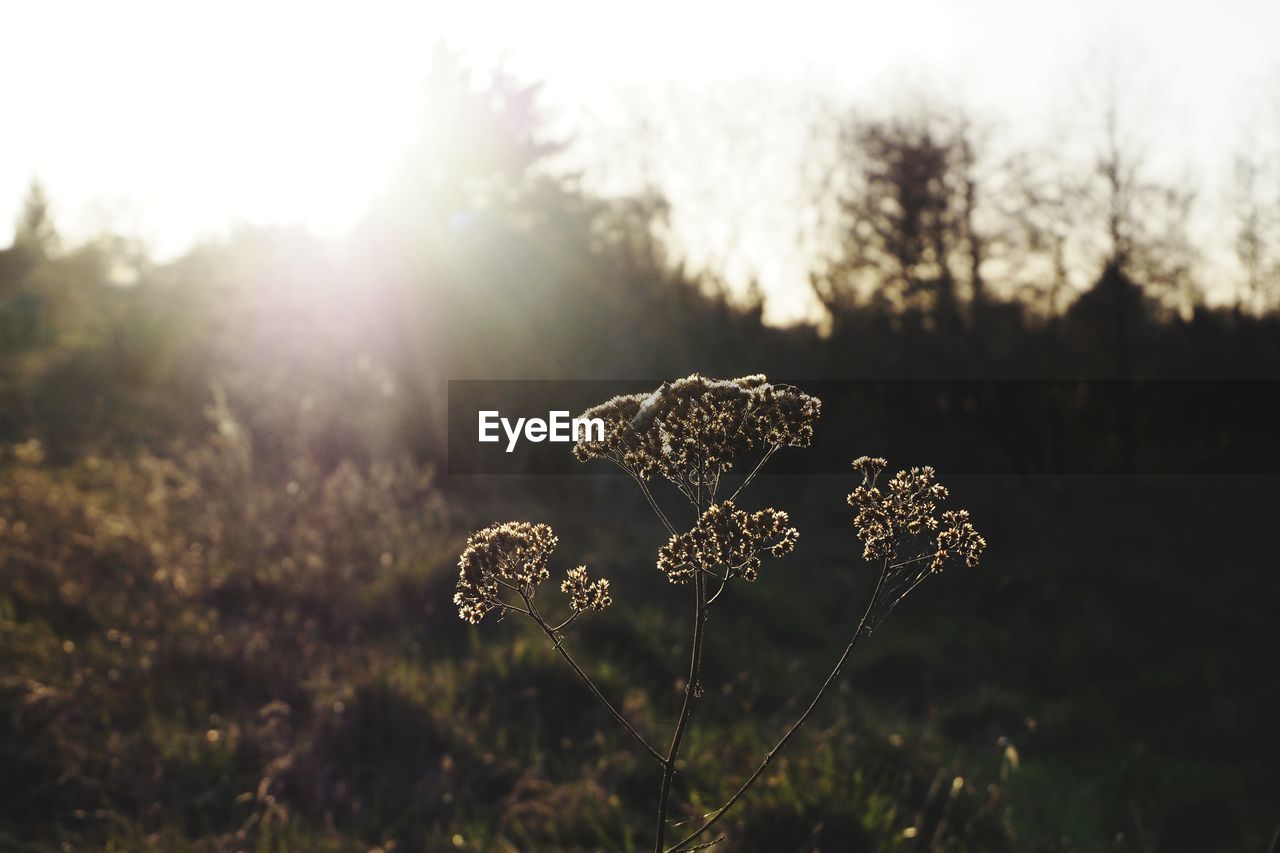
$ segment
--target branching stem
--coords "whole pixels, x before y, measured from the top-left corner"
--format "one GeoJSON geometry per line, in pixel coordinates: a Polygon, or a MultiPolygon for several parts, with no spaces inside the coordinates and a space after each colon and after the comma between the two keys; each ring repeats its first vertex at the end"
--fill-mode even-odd
{"type": "Polygon", "coordinates": [[[575,661],[563,644],[563,639],[549,623],[540,614],[529,597],[525,594],[524,599],[529,609],[528,613],[552,642],[556,650],[571,668],[580,678],[598,701],[626,730],[640,746],[659,762],[665,763],[665,757],[641,735],[629,721],[609,702],[590,677],[575,661]]]}
{"type": "Polygon", "coordinates": [[[755,466],[748,474],[744,480],[727,500],[734,501],[764,466],[778,448],[778,445],[772,444],[769,448],[762,456],[755,466]]]}
{"type": "Polygon", "coordinates": [[[706,581],[701,572],[694,579],[695,593],[695,615],[689,676],[685,686],[683,703],[665,762],[659,797],[655,846],[656,853],[664,851],[668,807],[672,783],[681,744],[697,695],[700,690],[699,684],[704,626],[706,615],[706,581]]]}
{"type": "Polygon", "coordinates": [[[886,560],[869,603],[851,639],[830,673],[805,710],[767,754],[754,771],[729,799],[696,829],[669,849],[667,853],[691,849],[690,844],[699,836],[718,822],[749,789],[798,730],[802,727],[827,691],[838,677],[857,643],[869,624],[871,615],[889,572],[889,567],[886,560]]]}
{"type": "Polygon", "coordinates": [[[638,485],[647,501],[663,525],[671,535],[675,536],[676,532],[673,524],[670,521],[657,502],[644,479],[640,475],[632,474],[632,476],[638,485]]]}

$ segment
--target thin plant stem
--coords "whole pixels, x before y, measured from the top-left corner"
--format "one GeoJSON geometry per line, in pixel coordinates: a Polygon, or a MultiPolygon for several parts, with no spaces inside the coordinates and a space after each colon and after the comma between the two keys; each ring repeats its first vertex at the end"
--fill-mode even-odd
{"type": "Polygon", "coordinates": [[[627,469],[623,470],[627,470],[639,487],[647,501],[661,522],[671,535],[675,535],[676,531],[673,525],[658,504],[643,478],[627,469]]]}
{"type": "Polygon", "coordinates": [[[716,592],[708,598],[706,603],[708,607],[719,598],[726,588],[728,581],[722,580],[716,592]]]}
{"type": "Polygon", "coordinates": [[[485,598],[487,602],[499,609],[500,615],[500,619],[502,613],[509,610],[528,615],[532,615],[529,611],[516,605],[511,604],[500,598],[485,598]]]}
{"type": "Polygon", "coordinates": [[[932,560],[937,556],[935,552],[930,552],[917,557],[905,560],[888,566],[890,570],[899,568],[926,560],[932,560]]]}
{"type": "Polygon", "coordinates": [[[566,628],[576,620],[582,611],[573,611],[575,612],[558,625],[551,628],[551,629],[555,634],[566,628]]]}
{"type": "Polygon", "coordinates": [[[662,853],[665,843],[667,815],[672,781],[682,740],[691,715],[698,688],[700,673],[704,625],[706,613],[706,580],[699,572],[695,579],[695,615],[689,676],[685,686],[685,694],[680,713],[664,765],[658,808],[655,847],[656,853],[662,853]]]}
{"type": "Polygon", "coordinates": [[[646,482],[638,478],[641,490],[659,518],[670,534],[675,535],[676,531],[674,526],[663,511],[652,494],[646,482]]]}
{"type": "Polygon", "coordinates": [[[729,799],[696,829],[669,849],[668,853],[689,849],[690,843],[720,820],[749,789],[798,730],[802,727],[827,691],[838,677],[859,639],[863,636],[872,612],[887,577],[889,569],[886,560],[870,601],[851,639],[830,673],[806,709],[768,753],[754,771],[729,799]]]}
{"type": "Polygon", "coordinates": [[[769,446],[769,448],[757,463],[744,480],[727,500],[733,502],[763,467],[779,446],[775,444],[769,446]]]}
{"type": "Polygon", "coordinates": [[[726,567],[724,576],[706,569],[699,570],[703,573],[719,582],[716,592],[707,598],[706,605],[709,608],[724,591],[731,576],[732,572],[732,568],[726,567]]]}
{"type": "Polygon", "coordinates": [[[626,718],[609,702],[590,677],[573,658],[563,644],[563,640],[539,613],[531,600],[525,595],[525,601],[534,620],[552,642],[556,650],[571,668],[586,685],[592,694],[598,701],[650,755],[660,762],[665,762],[664,756],[644,738],[626,718]]]}

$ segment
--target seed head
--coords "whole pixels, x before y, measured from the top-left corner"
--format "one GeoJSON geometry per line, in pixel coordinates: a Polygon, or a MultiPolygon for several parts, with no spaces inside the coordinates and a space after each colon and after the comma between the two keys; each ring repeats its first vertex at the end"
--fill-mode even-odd
{"type": "Polygon", "coordinates": [[[473,624],[478,623],[490,610],[504,606],[500,593],[504,586],[532,597],[537,586],[549,577],[548,560],[558,541],[549,525],[523,522],[505,522],[487,527],[470,535],[459,561],[460,574],[453,602],[458,606],[460,618],[473,624]]]}
{"type": "Polygon", "coordinates": [[[568,570],[565,580],[561,584],[561,590],[570,597],[570,606],[575,613],[588,610],[599,612],[608,607],[612,602],[609,590],[609,581],[605,579],[590,580],[585,565],[568,570]]]}
{"type": "Polygon", "coordinates": [[[788,513],[770,508],[752,513],[737,509],[732,501],[724,501],[708,508],[692,529],[684,533],[673,535],[659,551],[657,564],[672,583],[684,583],[695,577],[699,570],[722,570],[748,581],[754,581],[758,575],[762,551],[779,558],[793,550],[799,535],[796,529],[788,526],[788,513]]]}
{"type": "Polygon", "coordinates": [[[888,464],[883,458],[859,457],[852,465],[862,476],[862,481],[848,497],[848,503],[857,510],[854,522],[864,546],[864,560],[896,559],[908,544],[919,541],[922,534],[936,534],[922,558],[932,552],[931,568],[937,572],[950,557],[962,557],[968,566],[976,566],[986,543],[970,522],[968,512],[963,510],[945,511],[938,517],[939,504],[950,496],[947,488],[936,481],[936,471],[928,466],[900,470],[881,488],[877,481],[888,464]]]}
{"type": "Polygon", "coordinates": [[[696,374],[661,386],[652,393],[619,396],[587,411],[582,417],[602,419],[606,424],[603,442],[585,436],[574,448],[575,456],[582,461],[599,458],[610,459],[644,480],[657,473],[676,483],[706,483],[733,467],[734,459],[754,449],[776,446],[809,446],[820,410],[820,401],[793,388],[769,384],[763,374],[731,380],[713,380],[696,374]]]}
{"type": "Polygon", "coordinates": [[[853,461],[852,468],[863,475],[863,485],[874,484],[881,472],[887,467],[888,463],[886,459],[878,457],[861,456],[853,461]]]}
{"type": "Polygon", "coordinates": [[[942,517],[942,528],[938,534],[936,542],[937,548],[930,568],[935,571],[940,570],[947,559],[953,557],[962,558],[968,567],[974,567],[978,565],[982,554],[986,547],[986,541],[973,526],[966,510],[944,511],[942,517]]]}

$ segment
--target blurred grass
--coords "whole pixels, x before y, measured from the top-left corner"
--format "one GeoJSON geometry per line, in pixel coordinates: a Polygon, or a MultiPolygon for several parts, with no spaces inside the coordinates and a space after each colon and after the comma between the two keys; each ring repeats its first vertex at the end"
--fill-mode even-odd
{"type": "MultiPolygon", "coordinates": [[[[635,752],[540,636],[513,621],[466,630],[449,604],[461,534],[426,473],[411,465],[363,471],[344,465],[326,474],[298,465],[277,480],[252,470],[237,430],[228,428],[200,446],[161,456],[89,458],[55,468],[27,445],[6,463],[0,487],[0,550],[7,576],[0,602],[0,759],[4,762],[0,846],[23,850],[77,849],[630,849],[647,847],[656,769],[635,752]]],[[[941,800],[927,788],[946,760],[935,738],[915,732],[891,745],[876,728],[848,723],[855,710],[843,700],[837,714],[783,759],[727,828],[737,846],[771,850],[799,843],[889,850],[941,800]]],[[[747,598],[748,613],[729,615],[711,654],[704,722],[694,730],[678,793],[686,816],[714,805],[765,750],[770,727],[794,711],[798,684],[813,674],[793,658],[822,632],[770,635],[734,623],[762,605],[792,614],[769,625],[804,625],[805,595],[761,588],[747,598]]],[[[603,688],[656,738],[674,714],[684,639],[665,611],[676,589],[639,576],[628,543],[583,523],[564,532],[607,562],[632,562],[617,584],[629,601],[575,636],[603,688]]],[[[943,835],[973,849],[978,838],[1003,839],[995,811],[981,809],[987,795],[972,782],[946,817],[943,835]]]]}
{"type": "MultiPolygon", "coordinates": [[[[661,582],[649,557],[662,537],[656,524],[618,525],[623,497],[546,501],[507,482],[502,495],[443,498],[430,473],[410,463],[320,469],[299,462],[275,474],[253,468],[244,432],[224,417],[221,430],[195,447],[49,465],[31,443],[10,450],[0,480],[0,674],[0,848],[22,850],[646,849],[657,772],[616,729],[535,629],[514,620],[467,629],[452,612],[454,566],[464,533],[480,519],[528,513],[556,524],[565,566],[580,555],[613,581],[618,606],[582,625],[569,642],[605,691],[656,741],[664,740],[677,710],[686,651],[683,589],[661,582]]],[[[1265,843],[1275,739],[1268,721],[1276,685],[1255,680],[1247,652],[1274,636],[1274,603],[1262,589],[1162,573],[1161,554],[1239,565],[1229,546],[1130,537],[1123,512],[1133,489],[1050,489],[1028,501],[1026,484],[960,483],[995,544],[988,566],[943,574],[899,609],[858,653],[837,691],[723,826],[731,850],[1227,849],[1265,843]],[[1096,560],[1085,562],[1063,522],[1090,514],[1096,560]],[[1125,622],[1142,607],[1145,612],[1137,634],[1125,622]]],[[[701,706],[676,786],[678,820],[713,809],[758,761],[832,663],[867,595],[868,572],[853,557],[832,484],[809,483],[794,514],[804,534],[798,554],[728,596],[711,621],[701,706]]],[[[1168,483],[1150,484],[1143,504],[1170,512],[1170,531],[1193,521],[1227,524],[1228,542],[1244,543],[1252,516],[1207,517],[1221,501],[1254,507],[1265,482],[1247,480],[1205,491],[1196,507],[1167,498],[1168,483]]]]}

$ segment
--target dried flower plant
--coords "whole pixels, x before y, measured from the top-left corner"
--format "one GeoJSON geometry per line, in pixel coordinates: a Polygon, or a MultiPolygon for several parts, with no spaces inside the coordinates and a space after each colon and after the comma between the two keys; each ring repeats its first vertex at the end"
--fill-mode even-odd
{"type": "Polygon", "coordinates": [[[652,393],[619,396],[587,411],[582,417],[601,418],[607,426],[602,440],[586,437],[573,447],[578,460],[608,459],[631,475],[670,537],[658,550],[656,564],[669,582],[692,586],[695,605],[689,666],[681,709],[666,750],[658,750],[610,703],[564,647],[564,630],[583,614],[602,611],[612,603],[608,579],[591,579],[584,565],[569,570],[559,588],[569,599],[569,615],[557,625],[545,618],[535,602],[537,587],[550,576],[549,561],[558,539],[547,525],[522,522],[497,523],[470,536],[462,557],[455,601],[462,619],[475,624],[495,609],[501,617],[512,611],[531,618],[592,693],[661,768],[654,850],[659,852],[701,849],[721,840],[698,841],[741,799],[804,723],[841,672],[856,644],[923,580],[953,561],[976,567],[987,544],[964,510],[939,510],[950,495],[930,467],[903,469],[881,484],[887,461],[863,456],[852,463],[862,480],[848,497],[864,560],[880,563],[880,574],[870,601],[841,656],[808,705],[725,804],[704,816],[699,826],[668,848],[668,804],[684,737],[696,702],[703,694],[699,681],[705,625],[710,609],[734,578],[755,582],[765,555],[781,557],[793,551],[799,535],[785,512],[772,508],[750,511],[738,508],[737,498],[778,448],[809,446],[822,403],[792,386],[770,384],[762,374],[725,381],[695,375],[662,385],[652,393]],[[649,487],[656,474],[667,481],[693,506],[693,523],[683,531],[674,524],[649,487]],[[719,498],[722,477],[753,455],[755,462],[729,497],[719,498]]]}

